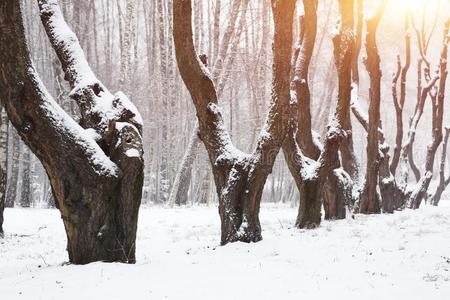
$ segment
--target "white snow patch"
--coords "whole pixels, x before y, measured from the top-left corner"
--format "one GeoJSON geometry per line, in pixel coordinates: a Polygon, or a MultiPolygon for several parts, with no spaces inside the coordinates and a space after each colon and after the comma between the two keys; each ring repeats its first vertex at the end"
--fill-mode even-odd
{"type": "Polygon", "coordinates": [[[136,149],[128,149],[125,153],[126,156],[129,157],[139,157],[141,156],[139,151],[136,149]]]}
{"type": "Polygon", "coordinates": [[[83,266],[62,265],[68,260],[64,228],[58,211],[41,209],[5,209],[6,238],[0,241],[0,294],[3,299],[201,299],[227,300],[232,299],[285,300],[338,298],[343,299],[447,299],[450,292],[450,201],[442,201],[443,207],[425,207],[416,211],[408,210],[390,215],[355,215],[355,220],[326,221],[316,230],[298,230],[293,227],[298,209],[264,204],[261,209],[261,218],[264,240],[255,244],[237,243],[219,247],[220,223],[216,207],[200,207],[173,209],[154,207],[141,209],[139,220],[137,246],[137,265],[95,263],[83,266]],[[230,282],[234,288],[222,288],[230,282]]]}

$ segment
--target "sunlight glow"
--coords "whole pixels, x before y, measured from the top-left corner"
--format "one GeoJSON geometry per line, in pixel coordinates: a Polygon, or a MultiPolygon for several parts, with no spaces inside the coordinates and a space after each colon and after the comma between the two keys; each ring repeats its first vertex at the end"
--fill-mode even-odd
{"type": "Polygon", "coordinates": [[[427,3],[427,0],[396,0],[392,1],[394,6],[399,9],[405,10],[408,9],[412,11],[413,12],[417,12],[421,11],[426,8],[425,7],[427,3]]]}

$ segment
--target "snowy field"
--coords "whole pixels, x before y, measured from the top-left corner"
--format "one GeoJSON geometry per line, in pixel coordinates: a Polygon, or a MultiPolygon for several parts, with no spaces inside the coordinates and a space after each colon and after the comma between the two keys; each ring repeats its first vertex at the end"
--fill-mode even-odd
{"type": "Polygon", "coordinates": [[[6,238],[0,241],[0,299],[245,299],[409,299],[450,299],[450,205],[445,200],[441,208],[425,207],[418,211],[405,211],[390,215],[366,216],[358,215],[353,219],[323,223],[319,229],[308,231],[298,230],[292,227],[296,213],[296,209],[287,207],[263,206],[261,213],[264,240],[256,244],[233,244],[219,248],[219,220],[217,209],[204,207],[171,209],[149,207],[141,209],[137,249],[138,264],[134,265],[96,263],[84,266],[67,265],[68,258],[65,249],[65,235],[58,211],[39,209],[7,209],[5,213],[6,238]]]}

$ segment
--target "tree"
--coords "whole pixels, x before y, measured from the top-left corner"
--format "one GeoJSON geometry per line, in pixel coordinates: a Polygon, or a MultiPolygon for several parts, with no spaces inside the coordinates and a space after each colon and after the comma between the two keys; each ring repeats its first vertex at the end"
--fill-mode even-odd
{"type": "MultiPolygon", "coordinates": [[[[231,6],[224,33],[220,41],[220,29],[221,1],[217,1],[214,13],[214,32],[213,39],[214,51],[212,70],[212,74],[214,83],[217,87],[218,98],[221,98],[225,86],[229,79],[228,73],[234,63],[230,53],[236,52],[236,48],[240,41],[240,36],[242,32],[243,22],[245,19],[245,13],[249,0],[234,0],[231,6]],[[237,26],[237,23],[241,5],[245,8],[241,11],[240,26],[237,26]],[[233,34],[235,34],[235,38],[233,40],[233,34]],[[240,27],[240,30],[235,29],[240,27]]],[[[169,205],[177,204],[178,205],[187,203],[188,192],[191,179],[191,172],[193,164],[197,157],[200,149],[201,140],[198,135],[199,128],[197,122],[194,127],[186,150],[179,166],[171,191],[169,198],[169,205]]],[[[207,173],[202,183],[204,185],[208,185],[209,173],[207,173]]]]}
{"type": "Polygon", "coordinates": [[[6,195],[7,177],[7,155],[8,119],[4,108],[3,101],[0,107],[0,238],[3,237],[3,222],[4,218],[3,215],[5,204],[6,195]]]}
{"type": "MultiPolygon", "coordinates": [[[[438,68],[438,75],[431,80],[428,75],[426,79],[432,84],[433,89],[428,91],[429,97],[431,98],[432,116],[432,140],[427,149],[427,153],[425,163],[425,171],[418,182],[423,184],[423,188],[419,191],[411,196],[409,200],[409,204],[410,208],[419,208],[423,199],[426,199],[428,188],[431,182],[434,166],[436,152],[443,140],[443,122],[445,105],[444,104],[447,78],[448,74],[447,65],[448,67],[448,46],[450,39],[449,35],[450,19],[448,19],[445,25],[443,37],[441,53],[438,68]],[[433,85],[437,82],[437,86],[433,85]]],[[[425,73],[429,70],[429,66],[425,69],[425,73]]],[[[442,185],[442,178],[441,180],[441,187],[442,185]]]]}
{"type": "Polygon", "coordinates": [[[350,108],[351,78],[351,61],[354,44],[352,24],[353,12],[349,7],[353,7],[353,3],[343,1],[339,2],[341,21],[338,26],[338,33],[333,37],[335,65],[337,69],[339,85],[338,98],[335,116],[328,127],[323,146],[318,145],[312,140],[311,127],[311,114],[305,114],[309,109],[310,104],[308,82],[308,69],[315,38],[317,0],[303,0],[305,13],[303,21],[303,29],[299,54],[294,60],[297,64],[293,82],[296,88],[295,97],[296,101],[292,103],[291,112],[290,131],[283,147],[283,151],[290,171],[300,192],[300,203],[296,226],[300,228],[315,228],[321,223],[321,216],[322,201],[324,194],[328,203],[327,210],[329,219],[333,216],[340,217],[345,214],[345,204],[351,200],[351,180],[349,176],[340,166],[338,153],[341,143],[347,136],[344,127],[350,108]],[[312,146],[316,149],[308,149],[307,145],[312,146]],[[307,132],[308,136],[299,139],[307,132]]]}
{"type": "Polygon", "coordinates": [[[8,181],[6,192],[6,196],[5,203],[6,207],[14,207],[16,201],[18,188],[19,178],[19,173],[20,151],[20,141],[17,132],[14,127],[8,126],[8,138],[11,142],[11,156],[10,154],[11,164],[10,178],[8,181]]]}
{"type": "Polygon", "coordinates": [[[400,55],[398,56],[397,61],[397,71],[394,76],[393,80],[392,89],[393,100],[396,113],[396,141],[392,161],[390,168],[393,175],[395,175],[400,159],[401,152],[402,148],[403,136],[403,112],[406,99],[406,80],[408,72],[410,68],[411,62],[411,51],[410,16],[410,12],[407,12],[405,19],[405,62],[402,67],[400,55]],[[400,78],[400,98],[398,98],[398,81],[400,78]]]}
{"type": "Polygon", "coordinates": [[[142,119],[134,106],[121,91],[114,95],[97,79],[86,60],[75,34],[71,31],[66,23],[56,0],[38,0],[41,19],[50,41],[61,63],[65,76],[72,89],[69,97],[79,105],[81,116],[80,124],[76,123],[53,99],[40,79],[31,61],[24,32],[21,0],[0,2],[0,69],[10,75],[0,77],[0,96],[5,102],[9,119],[27,145],[43,164],[51,182],[52,190],[66,229],[70,263],[81,264],[97,261],[118,261],[131,263],[135,262],[135,245],[137,221],[143,183],[142,119]]]}
{"type": "Polygon", "coordinates": [[[370,102],[369,109],[368,136],[367,134],[367,165],[365,182],[360,201],[360,212],[365,213],[379,213],[381,209],[380,201],[377,190],[378,184],[380,162],[379,147],[380,106],[381,96],[381,81],[382,73],[380,65],[380,58],[377,45],[376,36],[378,26],[387,4],[387,0],[382,0],[372,15],[367,20],[366,46],[367,56],[365,63],[368,74],[369,72],[370,83],[369,98],[370,102]]]}
{"type": "Polygon", "coordinates": [[[290,63],[292,43],[293,19],[296,0],[272,0],[272,6],[275,27],[273,51],[274,57],[272,91],[272,101],[268,117],[265,126],[262,130],[257,145],[251,154],[244,153],[235,148],[228,132],[225,128],[218,102],[217,92],[207,66],[206,56],[199,58],[194,47],[192,27],[192,8],[191,1],[181,0],[174,0],[173,5],[173,14],[175,50],[179,70],[195,106],[199,123],[199,135],[207,150],[213,172],[219,203],[219,212],[221,219],[221,244],[237,241],[254,242],[262,239],[259,218],[259,210],[262,193],[267,178],[271,171],[277,155],[281,147],[288,129],[290,92],[290,63]]]}

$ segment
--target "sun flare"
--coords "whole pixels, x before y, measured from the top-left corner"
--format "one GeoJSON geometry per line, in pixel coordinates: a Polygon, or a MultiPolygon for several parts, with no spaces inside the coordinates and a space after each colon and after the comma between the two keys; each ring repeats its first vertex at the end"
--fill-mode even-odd
{"type": "Polygon", "coordinates": [[[423,10],[428,2],[432,2],[434,0],[394,0],[393,3],[394,7],[401,10],[406,10],[404,9],[410,10],[413,12],[419,12],[423,10]]]}

